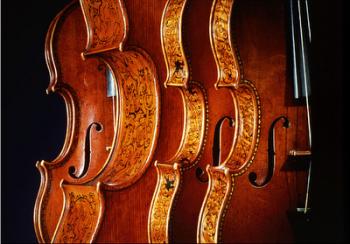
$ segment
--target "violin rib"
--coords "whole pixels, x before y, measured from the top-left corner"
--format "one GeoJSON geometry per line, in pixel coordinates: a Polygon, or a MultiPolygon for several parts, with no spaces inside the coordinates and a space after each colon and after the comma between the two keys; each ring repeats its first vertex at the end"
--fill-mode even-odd
{"type": "Polygon", "coordinates": [[[55,243],[92,243],[94,240],[99,228],[104,211],[104,200],[102,192],[101,194],[100,183],[95,186],[75,185],[67,185],[62,182],[61,186],[64,197],[64,205],[60,219],[55,231],[52,242],[55,243]]]}
{"type": "Polygon", "coordinates": [[[86,0],[80,0],[81,6],[83,12],[87,30],[87,40],[84,55],[87,55],[104,52],[109,50],[118,49],[122,51],[125,39],[127,38],[128,30],[128,19],[123,1],[124,0],[119,0],[115,1],[111,0],[98,1],[86,0]]]}

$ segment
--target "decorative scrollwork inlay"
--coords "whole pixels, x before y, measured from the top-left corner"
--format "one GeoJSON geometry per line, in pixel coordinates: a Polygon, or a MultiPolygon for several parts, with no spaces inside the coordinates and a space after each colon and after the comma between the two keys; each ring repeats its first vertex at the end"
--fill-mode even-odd
{"type": "Polygon", "coordinates": [[[119,119],[117,142],[110,161],[103,173],[102,182],[108,185],[119,188],[130,184],[136,180],[144,171],[148,165],[154,150],[158,127],[158,112],[159,110],[158,93],[154,68],[149,59],[144,56],[142,50],[132,51],[131,50],[124,52],[120,52],[116,51],[106,57],[107,62],[112,63],[112,68],[116,76],[119,98],[119,108],[122,113],[119,119]]]}
{"type": "Polygon", "coordinates": [[[218,0],[213,2],[213,8],[210,23],[211,43],[214,54],[215,60],[217,64],[218,68],[218,79],[215,87],[235,86],[239,83],[240,79],[240,72],[238,62],[233,50],[231,40],[230,26],[230,22],[233,0],[218,0]]]}
{"type": "Polygon", "coordinates": [[[94,186],[65,185],[61,186],[64,193],[65,201],[65,206],[53,238],[53,242],[58,243],[92,243],[99,225],[101,216],[103,212],[103,197],[99,189],[99,183],[96,187],[94,186]]]}
{"type": "Polygon", "coordinates": [[[169,164],[160,164],[156,161],[155,166],[157,170],[158,178],[157,187],[152,201],[149,219],[150,219],[149,232],[149,243],[162,243],[168,239],[167,232],[168,234],[168,226],[167,222],[169,221],[171,213],[171,206],[176,196],[177,190],[179,186],[181,178],[181,170],[178,164],[171,165],[169,164]]]}
{"type": "Polygon", "coordinates": [[[206,127],[206,123],[207,103],[206,93],[203,87],[197,82],[190,81],[188,89],[180,88],[185,108],[185,126],[183,132],[182,142],[179,148],[177,154],[169,162],[181,162],[185,168],[192,167],[199,158],[200,152],[203,148],[204,139],[206,127]]]}
{"type": "Polygon", "coordinates": [[[126,15],[123,4],[121,0],[80,0],[87,28],[88,35],[86,49],[86,54],[90,54],[112,49],[116,48],[120,48],[123,42],[126,37],[127,31],[127,20],[126,15]]]}
{"type": "Polygon", "coordinates": [[[209,178],[209,184],[208,189],[200,215],[203,216],[199,224],[198,229],[198,237],[197,239],[199,243],[216,243],[218,239],[219,234],[217,230],[219,228],[220,222],[226,202],[228,201],[233,188],[233,180],[227,168],[219,168],[207,167],[207,170],[209,178]]]}
{"type": "Polygon", "coordinates": [[[222,164],[228,167],[235,176],[243,174],[253,161],[254,160],[257,149],[260,130],[260,100],[256,89],[252,82],[244,80],[239,84],[238,88],[232,91],[233,96],[236,100],[236,110],[237,118],[239,118],[236,123],[236,141],[234,147],[232,147],[230,154],[222,164]]]}
{"type": "Polygon", "coordinates": [[[188,66],[182,44],[182,16],[187,0],[169,0],[167,4],[163,13],[162,24],[162,45],[166,63],[168,76],[165,82],[165,86],[187,86],[189,75],[188,66]]]}

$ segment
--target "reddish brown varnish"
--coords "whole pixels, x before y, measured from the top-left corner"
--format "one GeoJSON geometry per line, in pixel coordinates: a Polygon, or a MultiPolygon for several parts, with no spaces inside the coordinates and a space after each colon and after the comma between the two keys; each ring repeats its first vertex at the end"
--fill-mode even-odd
{"type": "Polygon", "coordinates": [[[42,181],[38,195],[34,215],[34,221],[37,235],[39,242],[50,242],[52,238],[63,207],[63,196],[60,186],[61,181],[65,180],[76,183],[94,178],[109,153],[104,147],[111,145],[113,137],[113,107],[112,100],[106,96],[106,81],[105,77],[106,67],[102,60],[95,58],[89,58],[84,61],[81,56],[87,38],[82,14],[78,3],[74,1],[62,11],[52,22],[47,34],[45,51],[51,78],[47,92],[57,92],[62,95],[66,103],[67,113],[67,126],[65,143],[59,156],[50,163],[42,162],[37,165],[42,175],[42,181]],[[88,128],[93,123],[103,124],[103,130],[96,131],[96,126],[91,126],[91,147],[93,151],[90,161],[89,169],[83,177],[76,180],[69,175],[69,167],[75,167],[77,176],[82,174],[86,152],[84,151],[88,128]],[[54,49],[50,49],[50,44],[53,39],[54,49]],[[82,89],[82,82],[86,88],[82,89]]]}
{"type": "MultiPolygon", "coordinates": [[[[143,1],[133,0],[126,0],[125,7],[128,15],[129,25],[129,33],[126,45],[141,47],[150,55],[156,66],[161,94],[161,121],[169,121],[160,123],[160,134],[158,140],[163,142],[158,144],[153,160],[158,159],[169,158],[176,150],[181,138],[182,118],[182,110],[177,105],[182,103],[180,94],[176,91],[166,91],[162,84],[166,77],[166,70],[161,46],[160,35],[160,28],[161,18],[166,1],[152,0],[143,1]],[[170,140],[164,140],[164,138],[173,138],[170,140]]],[[[156,184],[156,171],[152,163],[141,179],[126,189],[118,192],[110,191],[105,192],[105,198],[106,206],[105,215],[99,232],[96,239],[96,242],[144,243],[148,242],[147,226],[149,209],[156,184]]]]}
{"type": "MultiPolygon", "coordinates": [[[[256,172],[259,179],[265,177],[267,166],[267,154],[268,130],[274,119],[281,115],[286,115],[292,124],[288,130],[277,125],[276,132],[276,167],[271,181],[265,188],[254,188],[248,180],[248,173],[238,178],[223,226],[222,235],[224,242],[290,242],[294,240],[292,229],[287,216],[287,210],[293,210],[302,203],[305,183],[305,174],[301,173],[282,171],[289,149],[306,148],[306,115],[304,107],[294,105],[292,98],[292,82],[287,71],[287,62],[285,12],[283,1],[235,0],[232,23],[235,28],[234,36],[243,64],[243,72],[245,79],[252,81],[259,92],[262,110],[261,127],[261,136],[256,158],[247,172],[256,172]]],[[[66,95],[66,88],[76,96],[71,99],[80,106],[78,111],[67,110],[68,123],[66,143],[59,157],[52,162],[55,169],[49,172],[48,181],[43,183],[51,185],[43,215],[42,236],[38,236],[39,241],[49,242],[52,238],[62,209],[63,197],[59,186],[62,179],[72,180],[68,173],[71,166],[82,170],[86,130],[92,122],[100,121],[104,129],[100,132],[93,131],[92,138],[93,148],[104,148],[113,142],[113,109],[111,98],[106,98],[105,63],[95,57],[84,61],[79,57],[86,45],[86,31],[83,17],[78,3],[73,3],[58,24],[56,32],[63,33],[57,39],[55,45],[55,55],[59,68],[60,84],[51,83],[49,89],[54,89],[66,95]],[[91,83],[91,89],[87,90],[78,89],[81,82],[91,83]],[[72,134],[71,127],[75,127],[76,131],[72,134]],[[69,160],[70,164],[61,163],[69,160]]],[[[124,0],[129,23],[129,32],[125,46],[135,46],[143,49],[149,54],[155,65],[159,82],[161,98],[160,129],[157,146],[153,160],[165,161],[175,153],[182,135],[183,111],[180,93],[175,89],[165,89],[162,84],[166,78],[166,69],[160,41],[160,23],[166,0],[124,0]]],[[[216,78],[216,67],[210,45],[209,34],[209,19],[212,0],[189,0],[183,21],[184,33],[183,43],[190,62],[192,80],[202,83],[207,91],[209,108],[209,122],[206,144],[202,158],[197,166],[204,169],[206,165],[212,163],[212,149],[215,125],[222,116],[234,116],[232,97],[226,89],[214,89],[216,78]]],[[[121,191],[104,190],[105,211],[99,230],[96,236],[95,242],[148,242],[147,229],[149,208],[156,183],[156,171],[152,164],[137,182],[121,191]]],[[[184,174],[180,195],[176,202],[172,221],[172,242],[196,242],[198,216],[207,186],[196,178],[195,167],[184,174]]],[[[222,131],[222,157],[228,154],[231,145],[233,129],[225,124],[222,131]]],[[[85,176],[75,182],[85,182],[94,177],[100,168],[101,164],[91,164],[85,176]]],[[[99,158],[107,158],[108,152],[102,149],[94,155],[99,158]]],[[[69,103],[71,98],[63,96],[69,103]]],[[[44,175],[44,170],[39,167],[44,175]]]]}
{"type": "MultiPolygon", "coordinates": [[[[261,105],[261,134],[257,153],[253,163],[245,174],[236,179],[232,197],[223,225],[221,233],[221,241],[229,243],[247,243],[291,242],[295,241],[295,235],[292,224],[293,220],[289,218],[289,212],[295,212],[297,207],[302,207],[305,199],[306,181],[306,171],[296,171],[300,166],[298,161],[291,162],[288,158],[288,152],[292,149],[308,148],[307,139],[307,117],[305,107],[293,101],[293,90],[291,76],[288,70],[287,36],[286,11],[284,1],[235,0],[232,17],[232,37],[236,40],[237,50],[241,57],[243,78],[252,81],[255,85],[259,94],[261,105]],[[291,121],[289,129],[282,127],[282,121],[278,122],[275,128],[275,143],[276,161],[274,173],[271,180],[265,187],[259,188],[254,187],[249,181],[248,176],[250,172],[257,172],[257,182],[261,184],[267,173],[268,147],[268,137],[269,129],[273,121],[282,114],[291,121]]],[[[186,33],[185,43],[191,60],[192,74],[194,80],[202,81],[207,90],[209,103],[209,125],[207,143],[202,159],[198,166],[204,169],[206,164],[212,164],[212,149],[215,125],[218,120],[224,116],[234,116],[232,101],[228,91],[224,89],[215,90],[214,85],[216,78],[216,67],[210,50],[209,31],[209,18],[212,1],[191,1],[184,22],[186,33]]],[[[196,180],[193,168],[192,174],[184,177],[182,192],[177,202],[174,218],[173,238],[175,242],[196,242],[195,235],[199,213],[207,185],[196,180]]],[[[226,157],[231,146],[233,130],[225,123],[222,132],[222,158],[226,157]]]]}
{"type": "Polygon", "coordinates": [[[281,120],[275,128],[275,148],[276,156],[275,169],[271,180],[264,188],[253,188],[248,179],[248,174],[238,178],[223,228],[223,242],[291,242],[295,241],[292,223],[292,219],[288,218],[289,211],[295,212],[297,207],[302,207],[305,199],[306,181],[306,171],[294,171],[301,166],[292,164],[303,163],[296,161],[292,162],[288,158],[288,152],[293,149],[308,149],[307,134],[307,117],[305,107],[297,104],[293,98],[293,82],[288,67],[288,57],[287,47],[288,41],[286,9],[284,1],[263,1],[253,0],[251,1],[237,1],[233,11],[232,21],[235,31],[234,35],[243,65],[244,78],[254,82],[260,95],[262,113],[261,124],[261,136],[256,158],[247,172],[256,172],[258,176],[258,181],[264,179],[267,173],[268,130],[273,120],[282,115],[286,116],[290,122],[290,128],[283,128],[281,120]]]}
{"type": "MultiPolygon", "coordinates": [[[[150,201],[146,197],[152,198],[154,182],[151,174],[145,185],[142,180],[137,185],[148,189],[149,194],[144,194],[143,189],[129,187],[143,175],[143,171],[152,161],[152,153],[158,132],[143,131],[152,135],[153,139],[147,141],[147,146],[150,150],[150,157],[136,176],[127,181],[112,178],[113,170],[108,171],[109,165],[119,161],[113,157],[113,139],[121,129],[116,121],[123,121],[119,118],[122,114],[124,119],[128,116],[123,109],[114,110],[123,106],[116,99],[121,97],[120,90],[117,98],[107,97],[107,85],[106,70],[108,69],[116,76],[117,83],[130,82],[130,88],[135,89],[129,78],[138,79],[145,74],[148,80],[153,81],[158,85],[157,77],[164,78],[164,73],[156,73],[156,68],[164,71],[160,42],[152,42],[154,36],[147,33],[159,33],[159,25],[163,4],[159,1],[154,1],[158,6],[149,5],[149,11],[140,11],[143,15],[138,15],[137,11],[142,9],[137,2],[128,1],[125,9],[122,1],[115,2],[119,6],[118,10],[125,13],[130,11],[130,26],[119,19],[121,33],[129,27],[129,41],[124,43],[123,50],[108,46],[105,50],[89,49],[86,45],[88,34],[81,7],[78,1],[73,1],[55,17],[48,31],[45,50],[51,78],[48,92],[58,92],[65,99],[67,112],[67,128],[66,139],[61,154],[52,162],[42,161],[37,165],[42,175],[42,183],[40,187],[34,212],[34,224],[39,242],[83,241],[112,242],[147,242],[147,218],[150,201]],[[95,211],[102,213],[102,218],[95,213],[98,218],[91,221],[83,215],[90,212],[89,206],[95,211]],[[81,235],[74,239],[66,225],[81,235]],[[93,226],[85,236],[85,225],[95,225],[98,221],[97,229],[93,226]],[[137,26],[144,26],[145,30],[138,30],[139,35],[132,36],[137,26]],[[152,64],[153,57],[146,53],[154,53],[156,66],[152,64]],[[129,68],[135,73],[131,76],[125,71],[129,68]],[[140,43],[148,43],[142,52],[140,43]],[[125,191],[120,194],[116,191],[126,187],[125,191]],[[78,212],[73,214],[68,211],[76,208],[78,212]],[[152,23],[145,26],[145,18],[152,23]],[[64,196],[72,198],[64,201],[64,196]],[[102,206],[97,210],[94,206],[102,206]],[[99,198],[98,203],[92,202],[99,198]],[[153,8],[159,12],[153,13],[153,8]],[[119,70],[118,64],[124,70],[119,70]],[[77,199],[84,199],[78,203],[77,199]],[[138,18],[133,18],[134,13],[138,18]],[[119,61],[125,58],[125,62],[119,61]]],[[[151,115],[156,117],[152,126],[157,129],[159,125],[157,117],[160,114],[152,100],[161,98],[154,83],[150,103],[155,109],[151,115]]],[[[141,99],[124,101],[124,105],[130,107],[128,103],[137,106],[141,99]]],[[[131,98],[132,94],[123,94],[125,100],[131,98]]],[[[148,89],[144,85],[138,91],[142,92],[148,89]]],[[[112,20],[110,16],[101,16],[106,19],[112,20]]],[[[98,28],[104,28],[103,23],[98,28]]],[[[138,115],[141,111],[135,111],[138,115]]],[[[133,131],[139,128],[135,126],[133,131]]]]}
{"type": "MultiPolygon", "coordinates": [[[[229,91],[222,89],[216,90],[214,86],[217,77],[216,66],[211,49],[209,34],[209,22],[212,0],[196,0],[189,1],[183,17],[184,33],[183,43],[190,61],[192,79],[201,82],[207,91],[208,99],[208,120],[209,120],[206,140],[207,140],[201,160],[197,165],[189,170],[184,176],[180,194],[175,206],[173,222],[173,235],[172,239],[176,242],[195,243],[196,239],[197,225],[199,213],[207,188],[207,183],[199,181],[195,174],[198,167],[202,168],[205,172],[206,165],[212,163],[212,150],[215,126],[218,120],[225,116],[233,116],[234,110],[231,96],[229,91]]],[[[223,127],[223,146],[222,150],[224,154],[227,154],[231,146],[233,130],[226,123],[223,127]]]]}

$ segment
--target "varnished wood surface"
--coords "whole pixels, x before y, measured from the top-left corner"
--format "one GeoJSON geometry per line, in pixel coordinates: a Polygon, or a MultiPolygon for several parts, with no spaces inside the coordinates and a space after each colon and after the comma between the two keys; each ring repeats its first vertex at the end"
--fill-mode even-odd
{"type": "MultiPolygon", "coordinates": [[[[152,163],[142,178],[134,184],[122,191],[115,192],[111,191],[105,192],[106,211],[96,242],[135,242],[144,243],[148,241],[147,229],[149,208],[156,184],[156,174],[155,169],[152,163]]],[[[147,0],[146,8],[143,2],[134,0],[130,1],[125,1],[125,5],[129,21],[129,34],[125,45],[141,47],[148,53],[154,62],[157,69],[158,78],[160,82],[161,94],[165,94],[165,89],[162,84],[166,77],[166,70],[161,47],[160,36],[160,25],[162,13],[166,1],[157,1],[147,0]]],[[[182,110],[177,109],[177,104],[182,104],[180,94],[176,91],[167,91],[166,95],[161,95],[161,116],[162,120],[172,121],[169,123],[160,123],[160,134],[158,140],[163,142],[158,144],[154,158],[163,159],[169,158],[176,150],[181,137],[182,131],[170,128],[182,128],[182,110]],[[172,140],[164,140],[164,138],[175,138],[172,140]]]]}
{"type": "Polygon", "coordinates": [[[47,61],[51,77],[48,92],[56,92],[62,96],[66,103],[67,119],[66,139],[61,152],[52,162],[38,162],[38,167],[43,177],[43,185],[39,191],[35,211],[36,233],[40,236],[39,240],[47,242],[51,240],[63,206],[63,195],[59,193],[60,183],[63,180],[76,183],[91,180],[100,169],[108,154],[105,147],[111,144],[114,130],[113,121],[113,107],[111,99],[106,97],[105,67],[101,60],[94,58],[83,61],[80,54],[84,47],[86,35],[83,18],[77,3],[73,2],[64,9],[52,23],[46,42],[47,61]],[[89,169],[86,173],[82,172],[87,159],[85,150],[87,129],[94,122],[102,123],[104,129],[99,132],[93,126],[91,130],[91,155],[89,169]],[[84,82],[85,89],[81,89],[81,82],[84,82]],[[75,180],[68,172],[77,176],[75,180]],[[100,110],[95,114],[94,109],[100,110]],[[76,170],[69,170],[72,166],[76,170]],[[58,36],[57,33],[65,33],[58,36]]]}
{"type": "MultiPolygon", "coordinates": [[[[138,48],[127,47],[125,51],[108,51],[101,55],[90,55],[82,58],[83,46],[87,36],[82,13],[77,1],[72,1],[54,20],[49,29],[46,41],[46,57],[51,79],[48,92],[58,92],[65,99],[67,114],[67,125],[66,138],[62,151],[54,161],[37,163],[42,177],[42,183],[39,190],[34,213],[34,220],[35,228],[39,242],[57,241],[53,233],[56,228],[59,240],[64,240],[90,242],[98,232],[100,223],[103,219],[105,206],[103,201],[90,203],[100,206],[95,218],[91,222],[84,220],[84,214],[89,214],[89,209],[83,205],[80,210],[82,215],[74,218],[70,210],[74,211],[74,205],[69,205],[69,199],[63,200],[63,195],[59,193],[60,185],[69,183],[73,189],[75,184],[104,185],[101,190],[103,196],[105,190],[113,190],[125,188],[139,179],[149,164],[152,157],[158,132],[159,99],[156,69],[147,53],[138,48]],[[128,140],[135,135],[139,141],[145,134],[149,135],[140,152],[122,147],[128,140]],[[108,68],[115,78],[118,92],[116,97],[106,97],[107,85],[106,74],[108,68]],[[129,114],[138,108],[142,113],[147,112],[139,121],[140,125],[134,129],[128,125],[129,114]],[[127,157],[125,165],[118,173],[125,174],[124,178],[114,177],[114,173],[123,156],[127,157]],[[84,224],[88,226],[97,225],[87,236],[78,228],[84,224]],[[135,94],[145,94],[145,90],[148,97],[146,102],[138,97],[137,101],[133,101],[135,94]],[[139,130],[147,123],[147,130],[139,130]],[[90,80],[94,80],[92,88],[89,84],[90,80]],[[69,208],[65,214],[59,213],[69,208]],[[61,228],[61,223],[68,227],[61,228]],[[145,79],[139,78],[144,74],[145,79]],[[68,226],[77,226],[73,229],[68,226]],[[134,81],[139,82],[133,86],[134,81]],[[69,236],[74,235],[71,240],[69,236]],[[60,223],[58,220],[61,214],[60,223]]],[[[78,196],[89,195],[85,190],[78,192],[78,196]]],[[[118,235],[112,235],[112,242],[118,241],[118,235]]],[[[128,31],[125,27],[118,25],[119,30],[128,31]]],[[[121,201],[125,207],[130,203],[121,201]]],[[[124,8],[123,3],[116,8],[124,8]]],[[[75,192],[69,192],[69,197],[75,192]]],[[[143,212],[148,213],[148,207],[143,212]]]]}
{"type": "MultiPolygon", "coordinates": [[[[21,8],[16,1],[9,1],[4,4],[3,49],[2,76],[2,97],[3,101],[2,120],[2,197],[2,242],[36,242],[32,221],[33,207],[40,179],[37,170],[34,166],[36,159],[52,159],[61,146],[65,131],[65,111],[62,99],[55,95],[45,96],[45,90],[47,86],[48,75],[43,54],[44,37],[50,22],[55,15],[67,1],[35,2],[21,2],[21,8]]],[[[312,10],[313,36],[313,64],[315,79],[312,80],[313,90],[314,133],[315,159],[318,163],[314,165],[315,172],[312,191],[314,212],[314,217],[311,222],[314,233],[309,233],[310,240],[333,242],[345,240],[343,217],[344,209],[343,200],[344,196],[343,185],[346,172],[342,166],[343,161],[342,146],[343,131],[342,114],[343,91],[342,80],[342,8],[340,1],[325,2],[321,1],[314,1],[312,10]],[[325,19],[324,16],[333,16],[325,19]]],[[[280,127],[275,131],[280,134],[284,129],[280,127]]],[[[254,224],[252,232],[256,231],[257,225],[254,224]]],[[[177,149],[174,145],[173,152],[177,149]]],[[[178,124],[181,126],[181,118],[178,124]]]]}
{"type": "MultiPolygon", "coordinates": [[[[233,113],[233,106],[229,92],[223,91],[216,91],[214,85],[216,78],[216,65],[211,50],[209,36],[209,20],[211,5],[211,1],[189,1],[188,6],[185,11],[183,20],[184,26],[184,39],[183,37],[184,46],[190,60],[191,73],[192,79],[202,83],[206,90],[208,95],[209,112],[208,117],[209,121],[208,126],[206,146],[204,150],[203,155],[198,165],[191,169],[184,176],[181,188],[181,193],[176,203],[173,222],[173,240],[176,242],[188,242],[192,243],[196,242],[196,237],[198,217],[207,186],[207,183],[203,183],[198,180],[195,173],[198,166],[204,170],[207,164],[212,162],[212,148],[216,121],[222,117],[233,113]]],[[[225,145],[225,148],[229,149],[230,145],[225,145]]]]}
{"type": "MultiPolygon", "coordinates": [[[[260,94],[262,109],[262,132],[258,153],[251,171],[257,172],[258,177],[264,177],[266,170],[267,135],[269,126],[275,118],[281,115],[288,116],[293,126],[289,129],[281,129],[277,136],[277,163],[273,181],[266,188],[256,189],[248,182],[247,177],[242,177],[237,181],[224,223],[222,233],[224,241],[271,241],[271,236],[277,241],[292,241],[293,235],[286,216],[286,209],[295,209],[298,200],[296,194],[302,187],[297,184],[295,172],[281,172],[282,165],[286,160],[288,149],[297,148],[303,143],[297,133],[305,136],[305,129],[296,130],[304,114],[304,124],[306,117],[301,108],[293,106],[291,99],[291,87],[287,80],[284,22],[284,5],[275,3],[265,4],[252,2],[244,3],[238,0],[234,7],[232,22],[235,29],[231,36],[237,40],[237,47],[241,55],[243,77],[255,83],[260,94]],[[253,235],[248,227],[260,222],[253,235]],[[280,229],[271,228],[268,222],[274,222],[280,229]],[[269,189],[270,185],[276,189],[269,189]]],[[[206,165],[213,163],[212,147],[216,122],[226,115],[234,118],[235,112],[231,94],[223,89],[215,89],[217,71],[214,61],[209,38],[209,20],[211,8],[211,1],[197,1],[190,3],[185,9],[183,23],[184,32],[183,45],[190,62],[190,78],[202,84],[208,93],[209,115],[209,123],[207,135],[207,145],[198,167],[204,169],[206,165]]],[[[155,187],[155,174],[154,167],[150,167],[145,175],[135,184],[121,191],[105,191],[105,213],[95,241],[99,242],[146,242],[148,215],[151,200],[155,187]]],[[[146,8],[137,1],[125,1],[125,8],[129,22],[129,35],[124,46],[134,46],[144,49],[154,61],[157,68],[158,80],[163,81],[166,76],[163,56],[160,45],[160,22],[165,3],[150,1],[146,8]]],[[[185,173],[170,224],[171,240],[178,242],[195,242],[199,212],[207,186],[195,177],[196,166],[185,173]]],[[[159,141],[154,160],[166,160],[173,154],[181,139],[183,114],[181,97],[179,93],[163,87],[161,91],[161,120],[159,141]]],[[[77,30],[74,35],[59,37],[57,47],[64,51],[57,51],[61,81],[67,80],[86,64],[80,60],[76,68],[63,62],[78,57],[78,52],[83,49],[85,32],[79,8],[75,7],[71,9],[77,13],[64,16],[58,26],[62,33],[68,33],[73,28],[77,30]],[[66,43],[74,41],[76,45],[69,46],[72,50],[64,48],[66,43]]],[[[44,231],[46,240],[50,239],[56,226],[60,210],[55,207],[63,203],[58,194],[46,199],[44,191],[44,231]]],[[[97,121],[90,116],[98,116],[93,110],[83,111],[91,106],[77,105],[79,114],[75,114],[74,100],[67,99],[72,105],[67,107],[70,113],[68,117],[88,122],[97,121]]],[[[228,155],[235,131],[225,125],[222,132],[222,159],[228,155]]],[[[59,182],[68,171],[69,164],[52,175],[49,183],[51,192],[58,190],[59,182]]],[[[82,178],[85,182],[96,173],[101,166],[92,164],[87,175],[82,178]]],[[[76,148],[84,149],[83,141],[76,138],[72,145],[76,148]]],[[[111,136],[113,130],[106,127],[113,121],[105,121],[105,132],[111,136]]],[[[83,151],[76,150],[72,158],[82,159],[83,151]]],[[[72,121],[67,125],[84,130],[89,125],[76,127],[76,122],[72,121]]],[[[67,152],[68,146],[57,161],[61,162],[67,152]]],[[[56,83],[52,80],[50,90],[55,90],[56,83]]],[[[99,143],[109,145],[112,141],[104,142],[95,138],[99,143]]],[[[82,162],[74,167],[82,168],[82,162]]],[[[105,91],[106,87],[100,87],[101,92],[105,91]]]]}
{"type": "Polygon", "coordinates": [[[261,125],[261,136],[257,156],[248,172],[256,172],[260,181],[267,175],[268,130],[274,119],[281,115],[287,116],[291,124],[289,129],[283,128],[281,122],[276,128],[276,164],[272,179],[264,188],[254,188],[249,181],[247,176],[237,179],[236,185],[224,224],[223,237],[223,242],[291,242],[295,241],[292,227],[288,217],[288,211],[295,211],[297,207],[303,206],[306,187],[306,173],[294,171],[298,167],[288,160],[288,151],[294,148],[307,148],[306,119],[305,107],[294,103],[292,97],[292,81],[289,74],[287,59],[286,9],[283,3],[279,1],[271,1],[262,3],[261,1],[237,1],[233,15],[232,22],[235,30],[233,34],[237,41],[237,47],[242,59],[245,78],[254,82],[260,95],[262,112],[261,125]]]}

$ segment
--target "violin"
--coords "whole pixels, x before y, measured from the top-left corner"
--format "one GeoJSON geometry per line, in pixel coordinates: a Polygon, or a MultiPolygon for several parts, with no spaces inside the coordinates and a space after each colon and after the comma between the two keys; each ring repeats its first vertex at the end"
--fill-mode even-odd
{"type": "MultiPolygon", "coordinates": [[[[210,24],[210,32],[213,54],[216,58],[218,77],[217,84],[225,84],[219,89],[231,89],[236,100],[235,115],[229,118],[236,130],[230,140],[219,138],[216,150],[224,160],[214,160],[206,169],[209,176],[209,183],[198,221],[197,242],[292,242],[297,240],[293,224],[296,213],[302,213],[306,223],[310,209],[308,203],[311,166],[311,133],[308,101],[301,103],[299,98],[292,95],[299,94],[302,85],[307,101],[309,88],[306,75],[307,70],[305,56],[306,52],[302,50],[294,58],[298,66],[293,66],[296,75],[293,82],[292,75],[287,71],[289,54],[287,46],[289,35],[285,26],[288,10],[282,1],[224,1],[218,0],[213,2],[210,24]],[[231,144],[231,151],[226,155],[219,149],[224,143],[231,144]],[[224,82],[226,74],[236,74],[234,83],[224,82]],[[242,84],[250,84],[249,93],[240,91],[242,84]]],[[[301,49],[306,47],[306,42],[297,36],[305,32],[300,24],[299,34],[291,36],[301,49]]]]}
{"type": "MultiPolygon", "coordinates": [[[[60,12],[51,23],[46,37],[45,50],[46,61],[50,74],[50,81],[47,93],[56,92],[65,100],[67,115],[67,125],[65,141],[61,152],[56,159],[50,162],[40,161],[37,166],[41,174],[41,183],[34,210],[34,224],[38,242],[91,242],[103,239],[99,234],[99,230],[103,231],[110,202],[109,192],[121,191],[138,181],[149,166],[155,150],[159,129],[159,120],[160,108],[158,78],[155,66],[149,55],[143,49],[126,45],[129,26],[126,9],[122,1],[95,1],[83,0],[79,2],[73,1],[60,12]]],[[[121,207],[122,203],[126,206],[127,202],[119,201],[121,207]]]]}

